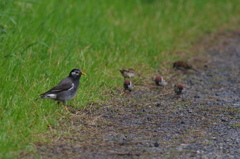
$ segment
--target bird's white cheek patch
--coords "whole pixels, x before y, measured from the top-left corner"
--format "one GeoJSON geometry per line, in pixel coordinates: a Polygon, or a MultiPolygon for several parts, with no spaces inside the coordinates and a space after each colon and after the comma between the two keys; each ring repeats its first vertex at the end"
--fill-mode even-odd
{"type": "Polygon", "coordinates": [[[76,75],[80,75],[76,72],[72,72],[71,75],[75,76],[76,75]]]}
{"type": "Polygon", "coordinates": [[[74,72],[72,72],[71,75],[76,75],[76,73],[74,72]]]}
{"type": "Polygon", "coordinates": [[[48,93],[47,98],[55,99],[56,98],[56,94],[49,94],[48,93]]]}

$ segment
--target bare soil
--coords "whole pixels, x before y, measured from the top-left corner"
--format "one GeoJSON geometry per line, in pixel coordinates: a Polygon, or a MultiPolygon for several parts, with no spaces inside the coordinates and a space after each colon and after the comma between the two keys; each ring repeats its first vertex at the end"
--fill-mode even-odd
{"type": "Polygon", "coordinates": [[[177,72],[170,68],[159,68],[161,73],[169,84],[166,88],[157,87],[151,79],[153,75],[145,75],[135,79],[135,87],[133,93],[122,93],[122,88],[116,88],[111,91],[111,98],[105,104],[93,103],[82,109],[77,109],[69,106],[71,113],[59,119],[59,125],[49,127],[50,131],[47,135],[48,141],[35,143],[36,151],[34,154],[28,154],[27,157],[58,158],[104,158],[174,158],[240,158],[240,47],[240,31],[233,32],[224,32],[208,36],[198,41],[191,50],[194,58],[186,60],[197,70],[191,70],[186,73],[182,72],[177,72]],[[173,91],[173,85],[179,82],[183,83],[186,87],[184,93],[179,96],[175,95],[173,91]]]}

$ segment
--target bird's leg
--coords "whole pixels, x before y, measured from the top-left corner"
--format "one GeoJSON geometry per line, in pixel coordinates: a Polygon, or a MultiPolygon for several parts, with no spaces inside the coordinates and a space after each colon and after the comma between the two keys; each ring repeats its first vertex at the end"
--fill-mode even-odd
{"type": "Polygon", "coordinates": [[[121,95],[125,94],[125,90],[121,90],[121,92],[120,96],[123,96],[121,95]]]}
{"type": "Polygon", "coordinates": [[[58,103],[58,108],[60,108],[60,102],[58,100],[57,105],[58,103]]]}
{"type": "Polygon", "coordinates": [[[69,111],[66,105],[66,101],[63,101],[64,106],[66,111],[69,112],[69,111]]]}
{"type": "Polygon", "coordinates": [[[177,94],[177,101],[182,101],[182,99],[181,94],[177,94]]]}
{"type": "Polygon", "coordinates": [[[165,91],[165,87],[164,85],[162,90],[165,91]]]}
{"type": "Polygon", "coordinates": [[[131,90],[127,91],[130,93],[127,94],[132,95],[132,91],[131,90]]]}

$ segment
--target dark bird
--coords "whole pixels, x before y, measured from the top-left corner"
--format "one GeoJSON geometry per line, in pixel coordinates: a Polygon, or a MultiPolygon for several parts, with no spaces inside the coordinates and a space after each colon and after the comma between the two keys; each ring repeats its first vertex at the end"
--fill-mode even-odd
{"type": "Polygon", "coordinates": [[[124,89],[126,92],[128,90],[130,93],[133,89],[133,85],[131,81],[129,80],[124,80],[124,85],[123,83],[124,89]]]}
{"type": "MultiPolygon", "coordinates": [[[[69,76],[64,79],[58,83],[59,84],[46,92],[40,95],[40,98],[45,98],[52,99],[58,101],[58,105],[59,105],[61,101],[64,105],[65,107],[66,105],[66,101],[68,101],[70,100],[76,95],[80,81],[81,74],[82,75],[87,75],[83,72],[82,72],[78,69],[74,69],[70,72],[69,76]]],[[[65,108],[67,109],[66,106],[65,108]]]]}
{"type": "Polygon", "coordinates": [[[178,95],[180,95],[182,92],[184,88],[184,85],[180,83],[179,84],[175,84],[174,88],[174,92],[178,95]]]}
{"type": "Polygon", "coordinates": [[[187,63],[183,61],[177,61],[173,63],[173,68],[175,68],[177,70],[186,71],[190,69],[193,69],[192,66],[187,63]]]}
{"type": "Polygon", "coordinates": [[[165,87],[168,83],[164,80],[162,76],[156,76],[155,80],[154,80],[157,86],[161,86],[165,87]]]}
{"type": "Polygon", "coordinates": [[[124,78],[132,78],[136,76],[136,71],[134,69],[130,68],[129,69],[125,69],[119,70],[124,78]]]}

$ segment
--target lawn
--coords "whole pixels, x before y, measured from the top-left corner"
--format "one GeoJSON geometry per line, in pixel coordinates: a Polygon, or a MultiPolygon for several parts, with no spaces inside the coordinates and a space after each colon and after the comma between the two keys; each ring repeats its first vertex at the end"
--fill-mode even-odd
{"type": "Polygon", "coordinates": [[[0,73],[0,82],[1,90],[0,100],[1,104],[0,111],[0,158],[13,158],[23,151],[34,151],[33,143],[39,140],[39,134],[48,132],[48,125],[57,125],[59,117],[66,116],[62,107],[58,108],[56,102],[51,100],[35,100],[39,95],[58,83],[62,78],[67,77],[72,68],[79,68],[88,75],[81,78],[81,85],[77,96],[67,104],[78,108],[83,107],[92,102],[102,102],[108,98],[108,90],[114,87],[121,87],[123,80],[118,70],[122,68],[135,68],[141,74],[147,74],[161,66],[166,61],[173,61],[179,58],[176,52],[187,50],[198,39],[206,34],[213,32],[224,26],[225,29],[233,29],[239,26],[240,1],[236,0],[227,1],[223,0],[193,0],[189,1],[177,0],[164,0],[160,1],[154,0],[105,0],[97,1],[83,0],[79,1],[75,0],[0,0],[0,62],[1,66],[0,73]]]}

